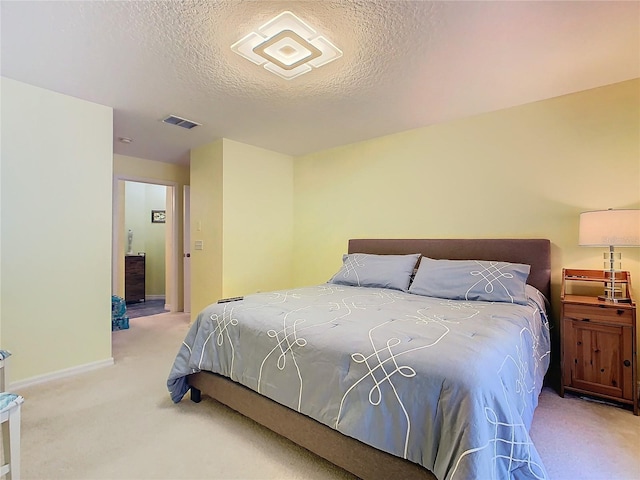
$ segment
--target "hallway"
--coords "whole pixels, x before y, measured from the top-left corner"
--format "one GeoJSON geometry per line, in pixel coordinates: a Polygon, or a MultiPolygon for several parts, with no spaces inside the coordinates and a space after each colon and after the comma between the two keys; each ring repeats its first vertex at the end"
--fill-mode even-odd
{"type": "Polygon", "coordinates": [[[159,299],[152,299],[144,302],[132,303],[126,305],[127,311],[127,315],[130,319],[133,318],[143,317],[163,313],[169,312],[169,310],[165,310],[165,301],[164,297],[159,299]]]}

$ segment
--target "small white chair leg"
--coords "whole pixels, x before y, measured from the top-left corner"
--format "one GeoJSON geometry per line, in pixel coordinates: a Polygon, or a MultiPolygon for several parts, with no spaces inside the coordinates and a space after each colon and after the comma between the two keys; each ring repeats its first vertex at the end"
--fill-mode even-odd
{"type": "Polygon", "coordinates": [[[2,413],[2,434],[3,456],[3,464],[0,468],[0,476],[11,479],[11,472],[10,474],[11,466],[11,439],[10,426],[9,422],[11,418],[9,410],[2,413]]]}
{"type": "Polygon", "coordinates": [[[21,425],[21,407],[20,405],[11,412],[9,420],[9,426],[10,470],[8,477],[8,480],[20,480],[21,477],[20,472],[20,447],[21,425]]]}
{"type": "Polygon", "coordinates": [[[0,417],[2,424],[2,433],[3,455],[4,465],[0,466],[0,477],[5,476],[7,480],[20,480],[20,435],[21,409],[22,397],[17,396],[18,402],[6,408],[1,412],[0,417]]]}

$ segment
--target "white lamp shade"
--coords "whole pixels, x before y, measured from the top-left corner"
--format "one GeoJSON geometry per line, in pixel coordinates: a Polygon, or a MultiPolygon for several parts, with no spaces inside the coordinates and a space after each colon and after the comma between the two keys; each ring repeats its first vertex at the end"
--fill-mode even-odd
{"type": "Polygon", "coordinates": [[[610,209],[608,210],[603,210],[584,212],[580,214],[579,231],[579,245],[584,246],[604,247],[605,246],[640,246],[640,209],[622,209],[618,210],[610,209]]]}

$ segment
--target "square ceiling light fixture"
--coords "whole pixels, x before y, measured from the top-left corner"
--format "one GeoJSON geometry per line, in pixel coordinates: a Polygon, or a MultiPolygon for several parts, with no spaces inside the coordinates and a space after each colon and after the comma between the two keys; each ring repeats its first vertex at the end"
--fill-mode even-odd
{"type": "Polygon", "coordinates": [[[317,32],[291,12],[285,11],[266,23],[231,46],[232,50],[250,61],[285,79],[290,80],[310,71],[314,68],[318,68],[342,56],[342,52],[327,39],[317,34],[317,32]]]}

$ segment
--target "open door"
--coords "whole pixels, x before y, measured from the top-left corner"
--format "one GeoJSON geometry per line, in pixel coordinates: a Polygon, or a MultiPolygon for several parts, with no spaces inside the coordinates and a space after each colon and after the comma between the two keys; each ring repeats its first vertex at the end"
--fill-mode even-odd
{"type": "Polygon", "coordinates": [[[184,186],[183,195],[183,206],[184,210],[183,215],[183,262],[184,282],[183,293],[184,313],[190,313],[190,299],[191,295],[190,288],[191,279],[190,268],[190,262],[191,258],[190,251],[190,186],[184,186]]]}

